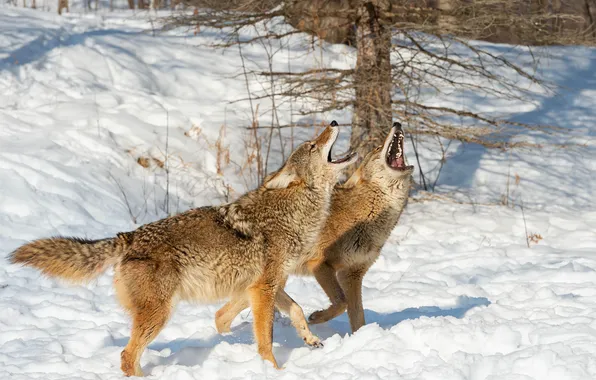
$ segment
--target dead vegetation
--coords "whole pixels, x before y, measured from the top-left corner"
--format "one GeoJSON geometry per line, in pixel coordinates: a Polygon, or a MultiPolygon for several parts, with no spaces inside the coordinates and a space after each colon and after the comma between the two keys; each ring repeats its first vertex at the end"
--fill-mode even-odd
{"type": "Polygon", "coordinates": [[[536,233],[531,233],[528,237],[529,242],[534,244],[538,244],[543,238],[540,234],[536,233]]]}
{"type": "MultiPolygon", "coordinates": [[[[252,93],[247,81],[247,92],[253,116],[250,127],[255,155],[265,159],[255,163],[258,178],[266,175],[271,145],[275,144],[283,154],[282,129],[289,128],[293,131],[300,124],[280,124],[276,104],[297,100],[312,106],[299,108],[298,117],[309,117],[342,110],[351,110],[351,146],[363,154],[380,142],[394,119],[402,121],[412,136],[412,146],[436,149],[439,168],[446,161],[445,141],[455,140],[497,149],[542,148],[535,141],[512,137],[531,133],[554,134],[567,132],[561,126],[532,124],[513,121],[506,115],[480,114],[462,106],[438,105],[430,100],[456,93],[469,93],[480,98],[489,97],[516,102],[528,102],[533,91],[554,92],[557,88],[537,75],[541,57],[540,50],[526,45],[594,43],[594,26],[587,18],[562,6],[554,7],[538,1],[494,0],[469,2],[461,0],[442,0],[433,2],[381,0],[367,1],[327,0],[289,1],[223,0],[193,0],[185,4],[196,8],[194,12],[175,14],[164,22],[167,27],[187,27],[192,31],[216,28],[227,32],[216,47],[224,48],[237,47],[242,65],[244,78],[262,78],[262,93],[252,93]],[[242,45],[259,44],[267,51],[269,64],[275,54],[283,54],[291,49],[293,38],[303,44],[305,39],[293,37],[310,35],[309,52],[318,64],[306,70],[274,70],[271,64],[263,70],[247,70],[242,45]],[[321,63],[328,50],[324,42],[348,44],[355,48],[355,65],[349,68],[330,67],[321,63]],[[508,42],[525,46],[511,47],[506,54],[498,53],[470,39],[508,42]],[[254,103],[267,99],[272,105],[270,122],[262,123],[256,116],[254,103]],[[511,58],[525,53],[531,60],[521,63],[511,58]],[[257,136],[257,129],[265,133],[264,143],[257,136]]],[[[432,190],[439,177],[426,178],[429,170],[419,165],[419,181],[425,190],[432,190]]]]}

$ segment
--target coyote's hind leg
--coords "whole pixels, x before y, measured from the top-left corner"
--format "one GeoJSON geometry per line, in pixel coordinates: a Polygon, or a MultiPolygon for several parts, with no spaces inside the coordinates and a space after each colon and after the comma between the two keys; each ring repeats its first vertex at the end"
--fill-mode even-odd
{"type": "Polygon", "coordinates": [[[137,261],[121,264],[119,280],[123,283],[120,290],[126,293],[118,296],[127,300],[129,311],[133,320],[133,325],[130,340],[121,354],[121,368],[126,376],[143,376],[140,364],[140,358],[147,345],[158,335],[169,319],[172,307],[172,299],[177,283],[172,272],[167,271],[151,262],[137,261]],[[156,271],[157,266],[161,269],[156,271]]]}

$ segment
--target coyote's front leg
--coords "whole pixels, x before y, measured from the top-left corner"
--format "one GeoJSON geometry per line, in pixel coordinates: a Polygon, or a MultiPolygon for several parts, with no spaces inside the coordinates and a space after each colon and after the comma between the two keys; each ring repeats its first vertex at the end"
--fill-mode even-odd
{"type": "Polygon", "coordinates": [[[363,278],[368,269],[369,268],[352,268],[349,270],[338,272],[338,277],[347,299],[347,310],[351,328],[353,333],[365,324],[365,320],[362,299],[362,288],[363,278]]]}
{"type": "Polygon", "coordinates": [[[283,289],[279,289],[276,298],[276,305],[280,310],[289,315],[293,326],[294,326],[298,334],[307,345],[318,348],[323,346],[320,340],[317,336],[313,335],[308,326],[302,309],[283,289]]]}
{"type": "MultiPolygon", "coordinates": [[[[303,339],[306,344],[313,347],[322,347],[323,345],[318,337],[312,334],[307,323],[302,309],[280,286],[275,301],[275,305],[279,310],[288,315],[299,336],[303,339]]],[[[229,302],[216,312],[216,317],[215,321],[217,330],[220,333],[230,332],[230,326],[235,317],[243,310],[249,306],[249,301],[246,297],[240,296],[234,296],[229,302]]]]}
{"type": "MultiPolygon", "coordinates": [[[[274,367],[279,369],[272,351],[273,325],[275,297],[280,283],[286,280],[278,278],[282,276],[266,271],[258,280],[248,288],[248,293],[254,317],[253,329],[258,348],[258,351],[262,358],[273,363],[274,367]]],[[[274,265],[267,265],[266,268],[274,267],[274,265]]]]}

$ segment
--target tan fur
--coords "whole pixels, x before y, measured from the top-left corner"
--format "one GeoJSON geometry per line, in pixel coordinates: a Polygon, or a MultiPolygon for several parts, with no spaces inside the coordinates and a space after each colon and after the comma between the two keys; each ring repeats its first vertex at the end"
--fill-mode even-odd
{"type": "Polygon", "coordinates": [[[128,244],[125,234],[120,234],[116,238],[96,240],[58,237],[37,240],[21,247],[12,253],[12,261],[40,269],[46,276],[59,277],[77,283],[88,281],[103,273],[108,266],[114,265],[128,244]]]}
{"type": "MultiPolygon", "coordinates": [[[[312,334],[308,326],[301,307],[283,290],[285,283],[279,286],[279,290],[275,298],[275,306],[281,311],[289,315],[292,323],[298,334],[304,341],[307,344],[314,347],[323,347],[319,338],[312,334]]],[[[219,333],[230,332],[230,326],[233,320],[241,311],[250,306],[249,300],[246,295],[240,294],[233,297],[233,301],[229,302],[216,312],[216,326],[219,333]]]]}
{"type": "Polygon", "coordinates": [[[341,169],[354,161],[337,164],[327,163],[327,155],[337,135],[337,128],[328,127],[315,141],[305,143],[295,150],[282,168],[268,179],[264,186],[246,194],[233,203],[219,207],[203,207],[145,225],[130,233],[122,234],[117,238],[93,242],[84,242],[70,238],[61,238],[38,240],[18,248],[11,257],[12,262],[28,265],[39,269],[46,274],[73,280],[81,280],[92,277],[110,265],[115,264],[114,284],[119,301],[131,314],[133,321],[131,339],[121,355],[121,368],[126,375],[141,376],[140,357],[145,348],[166,324],[172,309],[179,300],[209,302],[239,295],[248,296],[255,320],[254,328],[259,354],[278,367],[271,349],[274,303],[277,290],[285,284],[289,268],[304,260],[302,256],[309,253],[327,217],[333,185],[341,169]]]}
{"type": "MultiPolygon", "coordinates": [[[[371,152],[356,171],[344,185],[336,185],[333,195],[330,214],[316,244],[309,255],[302,256],[311,260],[301,262],[292,270],[293,274],[304,275],[314,275],[317,280],[331,301],[331,306],[312,314],[309,319],[311,323],[322,323],[342,314],[347,308],[352,331],[355,331],[365,324],[361,293],[362,279],[372,264],[376,261],[385,242],[398,221],[407,201],[411,183],[412,168],[402,171],[395,171],[386,164],[385,157],[392,135],[393,129],[384,145],[371,152]]],[[[247,304],[240,296],[233,299],[216,313],[216,326],[220,333],[229,331],[231,323],[236,316],[247,304]]],[[[290,314],[290,306],[286,305],[282,310],[290,315],[294,326],[302,326],[303,322],[298,313],[290,314]]],[[[281,288],[276,299],[276,306],[280,307],[280,298],[289,297],[281,288]]],[[[303,338],[311,333],[298,330],[303,338]]],[[[292,305],[294,309],[300,306],[292,305]]]]}

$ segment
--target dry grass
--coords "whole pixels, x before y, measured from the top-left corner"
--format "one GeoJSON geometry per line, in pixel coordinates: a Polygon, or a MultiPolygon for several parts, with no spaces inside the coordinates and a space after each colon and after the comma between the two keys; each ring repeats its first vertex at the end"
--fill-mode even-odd
{"type": "Polygon", "coordinates": [[[536,233],[530,233],[532,234],[528,235],[528,241],[531,243],[538,244],[543,238],[540,234],[536,233]]]}
{"type": "Polygon", "coordinates": [[[137,159],[137,163],[141,166],[145,168],[149,168],[150,166],[150,160],[148,157],[144,157],[142,156],[137,159]]]}
{"type": "MultiPolygon", "coordinates": [[[[152,156],[148,156],[142,155],[143,156],[139,156],[136,160],[137,164],[141,166],[146,169],[151,169],[149,168],[155,167],[161,169],[165,169],[165,163],[163,159],[152,156]]],[[[180,157],[180,161],[184,166],[184,164],[181,158],[180,157]]]]}
{"type": "Polygon", "coordinates": [[[200,126],[193,124],[189,130],[184,132],[184,135],[191,138],[196,139],[198,139],[202,134],[202,130],[200,127],[200,126]]]}
{"type": "Polygon", "coordinates": [[[190,129],[184,132],[184,135],[196,141],[201,140],[207,145],[208,149],[215,151],[216,159],[216,172],[219,176],[223,176],[225,169],[229,167],[231,161],[230,158],[230,153],[229,146],[225,144],[226,130],[226,125],[222,124],[220,127],[218,137],[214,142],[207,138],[204,134],[202,129],[197,125],[192,125],[190,129]]]}
{"type": "Polygon", "coordinates": [[[158,167],[162,169],[165,167],[165,162],[158,158],[154,157],[152,157],[152,162],[158,167]]]}

